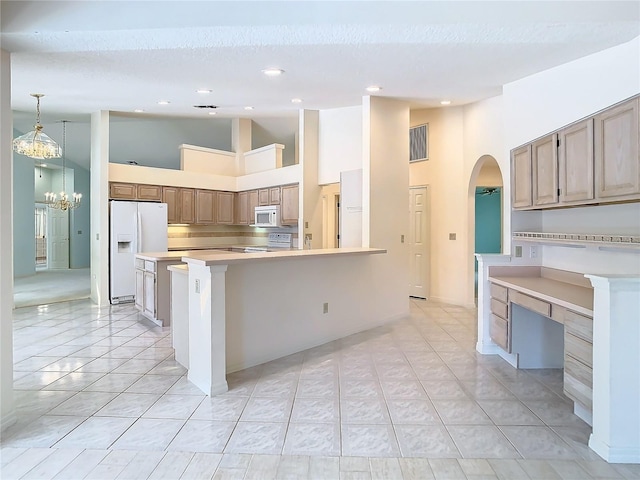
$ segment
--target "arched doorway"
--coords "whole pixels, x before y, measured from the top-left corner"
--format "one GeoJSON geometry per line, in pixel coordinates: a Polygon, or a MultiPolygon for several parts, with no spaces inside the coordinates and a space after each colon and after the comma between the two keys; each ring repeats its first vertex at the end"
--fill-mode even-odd
{"type": "Polygon", "coordinates": [[[504,224],[502,212],[504,200],[503,193],[503,179],[501,170],[495,158],[489,155],[484,155],[477,160],[470,177],[468,192],[468,226],[469,224],[467,275],[470,283],[468,291],[473,292],[474,303],[477,296],[477,265],[474,253],[501,253],[504,224]]]}

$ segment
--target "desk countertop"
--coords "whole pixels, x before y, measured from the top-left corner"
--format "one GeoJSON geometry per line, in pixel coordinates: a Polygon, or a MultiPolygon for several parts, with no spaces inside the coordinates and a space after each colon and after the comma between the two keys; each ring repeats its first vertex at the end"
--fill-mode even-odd
{"type": "Polygon", "coordinates": [[[575,312],[592,317],[593,315],[593,289],[543,277],[528,277],[490,276],[489,281],[493,283],[517,290],[523,293],[564,307],[575,312]]]}

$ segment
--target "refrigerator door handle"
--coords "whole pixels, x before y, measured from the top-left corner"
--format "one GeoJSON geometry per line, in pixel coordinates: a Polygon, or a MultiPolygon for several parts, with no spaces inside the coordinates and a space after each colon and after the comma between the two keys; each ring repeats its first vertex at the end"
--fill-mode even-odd
{"type": "Polygon", "coordinates": [[[139,253],[141,252],[142,232],[141,215],[139,211],[138,211],[136,215],[137,215],[137,231],[136,248],[136,252],[139,253]]]}

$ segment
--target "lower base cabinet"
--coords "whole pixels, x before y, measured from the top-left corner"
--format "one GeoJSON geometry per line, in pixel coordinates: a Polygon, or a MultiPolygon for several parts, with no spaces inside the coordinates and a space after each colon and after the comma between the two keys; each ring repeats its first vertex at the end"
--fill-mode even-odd
{"type": "Polygon", "coordinates": [[[170,265],[181,264],[181,260],[152,260],[140,258],[135,258],[136,274],[136,291],[135,304],[141,314],[160,326],[170,326],[170,275],[167,267],[170,265]]]}

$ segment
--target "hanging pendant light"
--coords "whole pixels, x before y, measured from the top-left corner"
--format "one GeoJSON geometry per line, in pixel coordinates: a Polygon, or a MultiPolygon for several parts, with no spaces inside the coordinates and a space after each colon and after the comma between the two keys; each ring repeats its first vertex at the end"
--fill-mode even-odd
{"type": "Polygon", "coordinates": [[[46,204],[52,208],[62,210],[62,211],[71,210],[79,207],[81,202],[82,194],[73,192],[70,199],[68,194],[66,192],[66,170],[65,166],[66,148],[66,127],[67,121],[63,119],[63,136],[62,159],[62,191],[58,194],[50,192],[45,193],[46,204]],[[59,194],[60,198],[58,199],[59,194]]]}
{"type": "Polygon", "coordinates": [[[43,94],[30,94],[37,99],[37,110],[36,123],[34,126],[34,130],[16,138],[13,141],[13,150],[17,153],[36,159],[44,159],[57,158],[61,157],[61,149],[59,145],[42,131],[43,127],[40,123],[40,98],[44,96],[43,94]]]}

